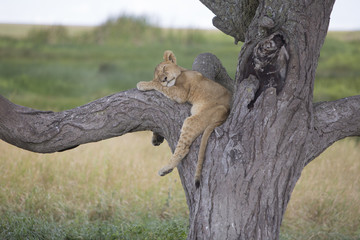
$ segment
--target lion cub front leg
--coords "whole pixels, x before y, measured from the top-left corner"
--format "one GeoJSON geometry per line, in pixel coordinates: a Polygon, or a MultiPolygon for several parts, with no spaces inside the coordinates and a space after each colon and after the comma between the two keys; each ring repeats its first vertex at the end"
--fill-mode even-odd
{"type": "Polygon", "coordinates": [[[197,116],[191,116],[186,119],[185,120],[181,130],[180,138],[179,139],[176,147],[174,153],[171,158],[169,164],[164,167],[158,172],[160,176],[164,176],[169,173],[173,171],[173,170],[189,152],[189,149],[192,143],[204,130],[206,126],[202,126],[202,122],[200,118],[197,116]]]}
{"type": "Polygon", "coordinates": [[[156,84],[152,81],[147,82],[145,81],[140,81],[142,82],[138,82],[137,85],[137,89],[141,91],[147,91],[156,89],[156,85],[155,87],[156,84]]]}

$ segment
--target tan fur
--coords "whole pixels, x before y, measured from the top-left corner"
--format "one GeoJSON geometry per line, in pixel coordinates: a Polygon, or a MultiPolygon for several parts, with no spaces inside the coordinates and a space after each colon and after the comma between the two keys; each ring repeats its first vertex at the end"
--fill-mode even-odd
{"type": "Polygon", "coordinates": [[[159,175],[163,176],[172,171],[188,153],[192,142],[202,133],[203,133],[198,156],[198,162],[195,177],[195,183],[197,187],[199,186],[206,147],[208,139],[214,129],[225,121],[229,113],[231,95],[229,91],[219,84],[205,77],[200,72],[186,70],[176,64],[176,58],[172,51],[164,51],[164,61],[159,64],[155,69],[153,81],[147,82],[138,82],[137,87],[140,91],[156,90],[162,93],[167,97],[179,103],[189,102],[192,106],[191,111],[191,116],[185,119],[181,131],[180,137],[174,153],[170,160],[169,164],[164,167],[159,171],[159,175]]]}

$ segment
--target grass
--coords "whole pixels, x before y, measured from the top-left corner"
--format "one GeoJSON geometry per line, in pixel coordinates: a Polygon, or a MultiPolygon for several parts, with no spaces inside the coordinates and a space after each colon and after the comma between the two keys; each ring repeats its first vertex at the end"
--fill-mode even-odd
{"type": "MultiPolygon", "coordinates": [[[[68,152],[42,155],[18,149],[0,141],[0,215],[0,239],[41,239],[186,239],[188,209],[177,171],[163,178],[158,176],[157,172],[170,156],[170,151],[166,143],[157,148],[150,145],[151,133],[140,132],[96,143],[86,144],[68,152]]],[[[359,176],[360,166],[358,159],[360,153],[359,144],[352,140],[344,140],[335,144],[309,165],[305,169],[294,191],[286,213],[281,231],[281,239],[358,239],[360,235],[360,180],[359,176]]]]}
{"type": "MultiPolygon", "coordinates": [[[[162,61],[163,50],[172,49],[177,56],[179,65],[189,69],[194,59],[199,53],[211,50],[222,59],[224,64],[228,69],[231,76],[235,76],[235,72],[239,47],[232,44],[231,38],[216,32],[199,33],[192,30],[159,30],[155,28],[154,32],[159,33],[156,42],[153,38],[148,39],[144,37],[137,41],[133,40],[138,35],[122,38],[118,36],[105,36],[102,44],[91,38],[98,34],[94,32],[89,33],[86,42],[80,38],[69,38],[69,42],[59,43],[53,43],[33,38],[17,39],[0,38],[0,94],[8,98],[17,104],[29,106],[29,102],[33,108],[42,109],[62,110],[72,108],[112,93],[135,87],[137,82],[151,79],[156,62],[162,61]],[[214,49],[214,43],[206,40],[201,43],[200,39],[211,39],[220,43],[218,48],[214,49]]],[[[117,28],[111,24],[107,28],[117,28]]]]}
{"type": "MultiPolygon", "coordinates": [[[[13,37],[17,39],[19,39],[27,37],[29,32],[32,31],[37,30],[46,30],[50,28],[50,26],[48,25],[43,25],[21,24],[12,24],[0,23],[0,36],[8,36],[13,37]]],[[[68,26],[66,27],[70,36],[78,36],[82,34],[90,31],[94,29],[96,27],[88,26],[68,26]]]]}
{"type": "MultiPolygon", "coordinates": [[[[68,152],[42,155],[21,150],[0,141],[0,239],[186,239],[188,209],[177,171],[164,178],[157,177],[157,172],[172,154],[166,144],[155,148],[150,143],[151,135],[147,133],[136,133],[109,140],[84,145],[68,152]]],[[[208,31],[159,29],[155,26],[149,26],[145,19],[135,20],[136,26],[126,16],[122,19],[112,19],[99,28],[79,29],[72,28],[35,26],[35,31],[25,26],[12,27],[0,25],[0,93],[15,103],[39,109],[58,111],[78,106],[112,93],[135,87],[138,81],[151,79],[155,64],[160,61],[164,50],[172,49],[177,56],[179,65],[190,69],[194,58],[201,52],[212,52],[222,61],[232,77],[235,73],[240,46],[233,45],[233,39],[218,32],[208,31]]],[[[306,239],[360,239],[360,224],[359,141],[345,140],[335,144],[305,169],[294,191],[286,213],[281,231],[281,240],[306,239]]],[[[360,42],[359,33],[337,33],[329,34],[321,53],[315,84],[314,97],[316,101],[333,100],[348,96],[360,94],[360,42]]]]}
{"type": "Polygon", "coordinates": [[[40,219],[36,219],[32,217],[21,215],[15,215],[3,215],[0,221],[0,227],[2,231],[0,235],[3,239],[30,239],[36,240],[41,239],[52,239],[56,240],[63,239],[69,240],[76,239],[120,239],[124,240],[143,239],[167,239],[171,240],[186,239],[186,228],[181,220],[173,219],[167,221],[151,220],[151,222],[137,222],[130,223],[123,221],[99,221],[88,223],[75,223],[59,224],[40,219]]]}
{"type": "Polygon", "coordinates": [[[136,239],[137,235],[144,239],[157,239],[156,233],[168,239],[178,239],[186,237],[187,218],[188,211],[184,194],[180,182],[179,177],[176,172],[165,178],[158,177],[157,172],[170,156],[170,150],[166,144],[154,149],[150,142],[152,136],[148,133],[137,133],[113,139],[81,146],[76,149],[67,152],[42,155],[21,150],[0,141],[0,184],[1,188],[0,195],[0,240],[5,238],[20,239],[25,236],[54,236],[54,239],[76,239],[76,234],[86,239],[92,239],[91,235],[98,236],[105,234],[104,239],[136,239]],[[174,233],[177,237],[171,238],[174,233]]]}
{"type": "MultiPolygon", "coordinates": [[[[232,39],[219,32],[209,31],[159,29],[155,27],[149,27],[144,36],[135,31],[134,35],[130,34],[131,25],[123,24],[121,29],[111,20],[108,27],[101,27],[102,31],[90,29],[81,35],[69,34],[70,30],[41,30],[37,29],[39,37],[30,34],[23,38],[17,39],[11,33],[1,32],[5,27],[0,28],[0,32],[7,37],[0,37],[0,94],[21,105],[25,105],[40,109],[62,110],[75,107],[109,94],[135,87],[138,81],[151,79],[156,61],[160,61],[164,50],[172,49],[178,57],[179,64],[186,68],[190,68],[195,57],[201,52],[211,52],[218,56],[230,74],[234,78],[240,46],[234,45],[232,39]],[[56,32],[62,32],[67,36],[56,39],[56,32]],[[118,35],[105,34],[109,31],[118,31],[118,35]],[[50,40],[42,39],[42,35],[48,36],[50,40]],[[100,34],[103,43],[97,42],[100,34]]],[[[314,101],[327,101],[360,94],[360,71],[358,65],[360,61],[360,42],[359,33],[330,33],[321,52],[314,90],[314,101]]]]}
{"type": "Polygon", "coordinates": [[[347,32],[330,32],[326,40],[320,55],[319,64],[317,69],[316,78],[314,89],[314,101],[324,101],[335,100],[337,99],[360,94],[360,70],[359,66],[360,58],[360,32],[355,32],[351,33],[347,32]]]}
{"type": "Polygon", "coordinates": [[[349,139],[340,141],[328,149],[308,166],[304,170],[301,177],[296,186],[293,193],[286,212],[284,222],[282,227],[283,235],[287,234],[292,237],[283,239],[317,239],[321,240],[336,239],[360,239],[360,179],[359,175],[360,169],[360,164],[359,160],[360,152],[359,143],[353,140],[349,139]]]}

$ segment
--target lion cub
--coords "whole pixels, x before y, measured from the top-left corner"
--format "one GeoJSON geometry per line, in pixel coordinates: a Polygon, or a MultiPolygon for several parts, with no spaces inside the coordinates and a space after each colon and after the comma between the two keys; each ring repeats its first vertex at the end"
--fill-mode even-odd
{"type": "Polygon", "coordinates": [[[191,116],[185,119],[181,131],[180,137],[174,153],[170,160],[169,164],[164,167],[159,171],[159,175],[163,176],[171,172],[188,153],[192,143],[202,132],[203,134],[198,155],[198,160],[195,178],[195,185],[199,188],[203,162],[208,139],[213,130],[227,119],[230,108],[231,93],[223,86],[205,77],[200,72],[186,70],[176,64],[176,58],[173,52],[168,50],[164,52],[163,61],[155,68],[154,79],[149,82],[138,82],[137,89],[141,91],[156,90],[160,92],[169,98],[179,103],[189,102],[192,106],[191,111],[191,116]]]}

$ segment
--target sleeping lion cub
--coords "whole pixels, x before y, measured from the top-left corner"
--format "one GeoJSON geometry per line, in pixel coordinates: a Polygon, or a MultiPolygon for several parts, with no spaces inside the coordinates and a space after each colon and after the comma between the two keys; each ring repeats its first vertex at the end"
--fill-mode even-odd
{"type": "MultiPolygon", "coordinates": [[[[137,89],[141,91],[156,90],[160,92],[169,98],[179,103],[189,102],[192,106],[191,111],[191,116],[185,119],[181,131],[180,137],[174,153],[170,160],[169,164],[164,167],[159,171],[159,175],[163,176],[171,172],[188,153],[192,143],[199,135],[203,133],[199,150],[197,167],[195,177],[195,185],[199,188],[203,162],[208,139],[213,130],[227,119],[229,113],[231,94],[225,87],[205,77],[201,73],[194,71],[190,71],[176,65],[176,58],[173,52],[168,50],[164,52],[164,61],[159,64],[155,69],[153,81],[147,82],[138,82],[137,89]]],[[[154,134],[153,140],[160,137],[154,134]]]]}

